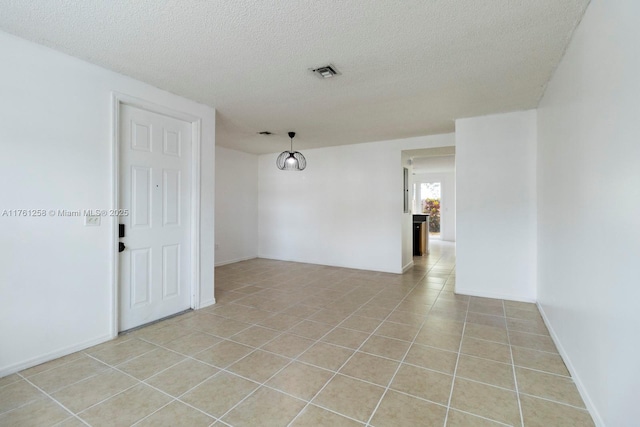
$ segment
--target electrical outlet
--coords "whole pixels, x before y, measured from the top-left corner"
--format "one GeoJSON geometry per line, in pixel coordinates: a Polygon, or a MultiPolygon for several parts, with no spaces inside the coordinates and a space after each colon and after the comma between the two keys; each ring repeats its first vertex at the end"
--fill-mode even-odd
{"type": "Polygon", "coordinates": [[[84,218],[84,225],[87,226],[99,226],[101,222],[101,216],[97,215],[86,215],[84,218]]]}
{"type": "Polygon", "coordinates": [[[219,249],[219,243],[218,245],[216,242],[215,247],[216,250],[219,249]]]}

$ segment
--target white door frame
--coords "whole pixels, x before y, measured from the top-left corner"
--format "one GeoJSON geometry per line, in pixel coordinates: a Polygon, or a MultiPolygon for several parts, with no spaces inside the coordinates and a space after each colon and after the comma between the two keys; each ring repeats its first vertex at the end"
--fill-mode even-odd
{"type": "MultiPolygon", "coordinates": [[[[201,118],[141,99],[112,91],[112,198],[111,205],[114,210],[119,210],[119,178],[120,168],[119,155],[120,133],[120,112],[122,104],[131,106],[191,123],[192,129],[192,157],[190,163],[190,183],[191,199],[190,231],[189,236],[191,249],[190,276],[190,282],[191,308],[196,309],[200,308],[200,182],[201,118]]],[[[111,331],[112,337],[117,337],[119,330],[119,274],[118,231],[119,217],[111,217],[111,244],[112,318],[111,331]]]]}

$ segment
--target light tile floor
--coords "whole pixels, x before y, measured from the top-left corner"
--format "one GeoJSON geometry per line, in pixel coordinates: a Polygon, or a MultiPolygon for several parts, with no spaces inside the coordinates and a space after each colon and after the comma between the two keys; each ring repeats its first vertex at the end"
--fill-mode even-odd
{"type": "Polygon", "coordinates": [[[257,259],[216,268],[217,305],[169,319],[122,336],[118,339],[0,379],[0,426],[181,426],[503,426],[589,426],[593,424],[576,388],[545,327],[535,305],[455,295],[455,248],[435,241],[430,256],[415,259],[415,269],[402,275],[257,259]]]}

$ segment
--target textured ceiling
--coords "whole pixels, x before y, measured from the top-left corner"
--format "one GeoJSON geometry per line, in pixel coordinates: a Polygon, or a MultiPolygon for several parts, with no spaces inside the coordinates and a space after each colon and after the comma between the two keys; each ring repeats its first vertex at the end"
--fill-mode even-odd
{"type": "Polygon", "coordinates": [[[288,148],[287,130],[296,130],[295,148],[299,149],[400,138],[453,131],[455,118],[535,108],[589,0],[323,0],[210,0],[0,0],[0,29],[217,108],[217,145],[255,153],[275,152],[288,148]],[[343,73],[330,81],[316,78],[308,69],[332,63],[343,73]],[[266,137],[255,134],[265,129],[277,134],[266,137]]]}

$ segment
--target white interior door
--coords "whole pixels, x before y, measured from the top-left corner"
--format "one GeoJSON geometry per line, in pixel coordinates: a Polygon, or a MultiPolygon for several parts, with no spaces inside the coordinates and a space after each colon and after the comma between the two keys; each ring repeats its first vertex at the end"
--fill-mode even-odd
{"type": "Polygon", "coordinates": [[[120,223],[125,225],[125,237],[119,239],[126,247],[120,254],[119,285],[119,331],[127,330],[187,309],[191,306],[190,231],[190,167],[192,136],[191,123],[123,104],[120,110],[119,208],[128,211],[128,215],[120,217],[120,223]]]}

